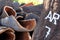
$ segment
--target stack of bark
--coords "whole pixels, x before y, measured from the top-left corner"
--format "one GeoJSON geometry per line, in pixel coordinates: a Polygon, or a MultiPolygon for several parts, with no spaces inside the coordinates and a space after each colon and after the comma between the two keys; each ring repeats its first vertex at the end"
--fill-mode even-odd
{"type": "MultiPolygon", "coordinates": [[[[38,23],[39,18],[40,17],[35,14],[32,14],[32,12],[28,13],[24,11],[22,7],[17,3],[16,3],[11,0],[0,0],[0,40],[32,40],[32,37],[31,37],[34,29],[36,28],[36,23],[38,23]],[[30,36],[30,34],[31,34],[31,35],[30,36]]],[[[23,7],[25,7],[24,5],[23,7]]]]}

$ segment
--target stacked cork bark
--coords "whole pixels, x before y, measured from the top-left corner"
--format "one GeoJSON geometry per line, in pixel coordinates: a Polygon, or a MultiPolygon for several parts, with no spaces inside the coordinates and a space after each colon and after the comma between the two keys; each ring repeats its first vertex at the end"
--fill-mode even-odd
{"type": "Polygon", "coordinates": [[[24,10],[23,12],[23,8],[19,5],[15,5],[13,1],[11,0],[0,0],[0,40],[31,40],[32,38],[30,34],[30,32],[34,30],[36,26],[36,19],[38,16],[34,14],[25,12],[24,10]],[[32,16],[31,17],[31,15],[32,15],[32,16]],[[33,18],[33,16],[34,16],[34,17],[33,18]],[[35,19],[35,17],[36,17],[36,18],[35,19]]]}

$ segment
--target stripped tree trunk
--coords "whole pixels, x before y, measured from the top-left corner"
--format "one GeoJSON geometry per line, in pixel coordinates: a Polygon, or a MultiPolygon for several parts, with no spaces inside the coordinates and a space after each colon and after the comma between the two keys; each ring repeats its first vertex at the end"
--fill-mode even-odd
{"type": "Polygon", "coordinates": [[[43,2],[44,6],[44,7],[40,17],[40,21],[39,22],[41,23],[37,24],[40,26],[36,26],[38,27],[34,30],[34,34],[32,40],[60,40],[60,23],[59,25],[60,21],[60,0],[44,0],[44,4],[43,2]]]}

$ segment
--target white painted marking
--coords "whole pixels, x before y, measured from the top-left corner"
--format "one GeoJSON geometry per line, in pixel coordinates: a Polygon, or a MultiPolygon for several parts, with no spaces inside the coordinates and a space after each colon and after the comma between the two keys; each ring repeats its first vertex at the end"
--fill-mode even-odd
{"type": "Polygon", "coordinates": [[[44,37],[47,38],[50,33],[51,29],[50,27],[46,26],[44,27],[48,29],[46,36],[44,37]]]}
{"type": "Polygon", "coordinates": [[[47,18],[46,16],[45,19],[49,19],[49,20],[51,23],[53,19],[52,16],[52,12],[50,11],[48,15],[47,14],[47,18]]]}
{"type": "Polygon", "coordinates": [[[52,14],[51,10],[48,15],[47,14],[47,18],[46,16],[45,19],[49,19],[49,22],[53,22],[56,26],[57,23],[57,19],[58,21],[60,17],[60,15],[54,12],[53,14],[52,14]]]}
{"type": "Polygon", "coordinates": [[[54,22],[55,26],[57,24],[57,20],[59,20],[59,16],[60,18],[59,14],[55,13],[53,15],[54,22]]]}

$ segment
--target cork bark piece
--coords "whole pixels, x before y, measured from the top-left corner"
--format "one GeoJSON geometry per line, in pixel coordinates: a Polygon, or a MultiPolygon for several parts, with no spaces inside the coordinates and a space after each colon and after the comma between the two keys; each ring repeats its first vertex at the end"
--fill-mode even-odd
{"type": "Polygon", "coordinates": [[[15,40],[15,36],[14,31],[13,29],[4,27],[5,26],[0,26],[0,40],[15,40]]]}
{"type": "Polygon", "coordinates": [[[1,20],[1,24],[5,26],[13,28],[15,31],[32,31],[35,27],[36,23],[35,19],[23,20],[19,20],[21,21],[17,20],[14,16],[8,16],[10,17],[2,18],[1,20]]]}
{"type": "Polygon", "coordinates": [[[12,7],[8,6],[4,6],[3,13],[1,14],[1,18],[4,18],[12,15],[16,17],[17,16],[16,12],[12,7]]]}

